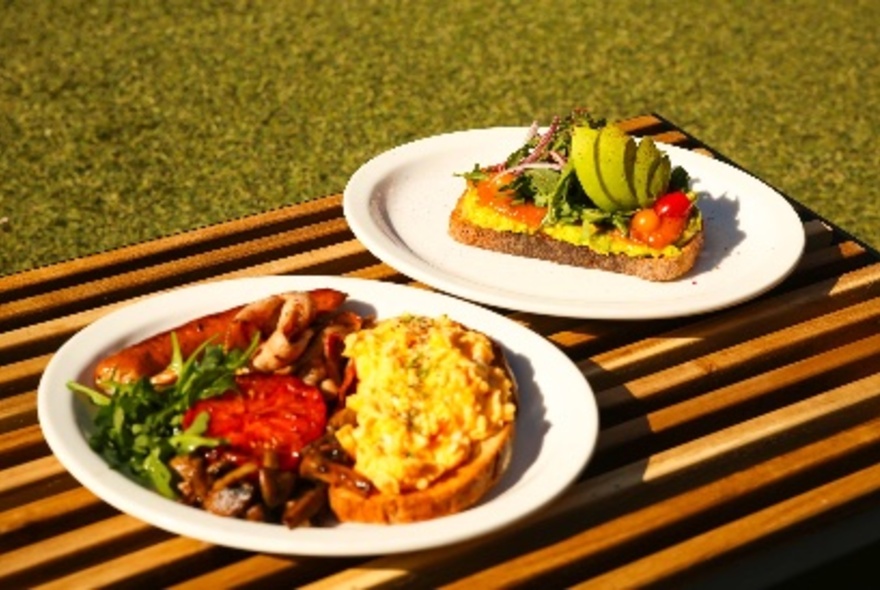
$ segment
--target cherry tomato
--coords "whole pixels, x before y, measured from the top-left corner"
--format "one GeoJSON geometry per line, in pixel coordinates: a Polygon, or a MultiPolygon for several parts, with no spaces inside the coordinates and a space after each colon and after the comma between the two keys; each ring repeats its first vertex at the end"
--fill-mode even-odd
{"type": "Polygon", "coordinates": [[[684,218],[689,214],[692,203],[685,194],[681,192],[675,192],[664,195],[655,202],[653,209],[660,217],[665,217],[684,218]]]}
{"type": "Polygon", "coordinates": [[[326,426],[327,408],[321,393],[317,388],[306,384],[296,377],[284,375],[251,374],[236,377],[238,391],[230,391],[219,396],[199,401],[190,408],[184,416],[183,424],[186,429],[201,412],[208,412],[210,419],[205,436],[225,438],[231,450],[243,460],[261,462],[264,450],[273,450],[278,457],[280,469],[294,469],[298,465],[300,452],[304,446],[323,435],[326,426]]]}
{"type": "Polygon", "coordinates": [[[652,248],[660,249],[676,241],[681,235],[685,226],[685,219],[682,217],[661,217],[660,226],[648,236],[647,243],[652,248]]]}
{"type": "Polygon", "coordinates": [[[659,227],[661,222],[659,215],[652,209],[641,209],[633,217],[630,223],[630,233],[633,238],[642,242],[646,242],[649,235],[659,227]]]}

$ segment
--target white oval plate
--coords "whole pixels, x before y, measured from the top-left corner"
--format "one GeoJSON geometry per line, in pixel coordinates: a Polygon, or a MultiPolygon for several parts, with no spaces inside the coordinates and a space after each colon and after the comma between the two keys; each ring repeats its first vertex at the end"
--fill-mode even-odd
{"type": "Polygon", "coordinates": [[[604,319],[642,319],[682,316],[712,311],[741,302],[774,287],[794,269],[804,247],[803,224],[785,198],[762,182],[736,168],[690,151],[660,144],[675,165],[682,165],[692,176],[706,224],[706,242],[694,269],[674,282],[658,283],[603,271],[578,268],[483,250],[458,243],[447,234],[448,218],[464,187],[464,180],[454,174],[472,170],[475,164],[487,165],[503,161],[513,150],[521,146],[527,130],[523,128],[492,128],[439,135],[403,145],[369,160],[351,177],[344,191],[344,215],[357,238],[378,258],[411,277],[439,289],[486,304],[547,315],[604,319]]]}
{"type": "Polygon", "coordinates": [[[579,475],[592,454],[598,433],[597,409],[591,388],[573,362],[549,341],[517,323],[471,303],[424,290],[380,282],[324,276],[291,276],[244,279],[204,284],[155,296],[107,315],[74,335],[51,359],[38,387],[38,415],[46,440],[58,459],[79,482],[114,507],[162,529],[219,545],[269,553],[332,556],[384,554],[417,550],[461,541],[506,526],[549,503],[579,475]],[[91,385],[95,364],[109,353],[200,316],[283,291],[312,289],[320,287],[334,288],[349,294],[348,308],[382,318],[408,313],[434,316],[444,314],[488,335],[501,343],[520,386],[520,403],[512,464],[496,487],[477,506],[458,514],[420,523],[389,526],[346,524],[325,527],[289,529],[283,526],[221,517],[165,499],[109,467],[87,444],[92,427],[92,406],[83,396],[72,394],[65,385],[70,379],[91,385]]]}

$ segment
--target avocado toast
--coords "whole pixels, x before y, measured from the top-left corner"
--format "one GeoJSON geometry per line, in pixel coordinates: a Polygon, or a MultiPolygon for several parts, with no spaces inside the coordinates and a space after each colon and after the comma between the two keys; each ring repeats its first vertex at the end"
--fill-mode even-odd
{"type": "Polygon", "coordinates": [[[543,133],[533,124],[523,144],[502,163],[488,166],[477,164],[472,171],[462,174],[468,183],[449,218],[449,233],[456,241],[485,249],[564,264],[627,274],[654,281],[668,281],[681,277],[693,267],[703,245],[703,222],[686,170],[671,165],[669,158],[649,137],[636,141],[615,124],[593,119],[585,112],[575,111],[564,118],[555,118],[543,133]]]}

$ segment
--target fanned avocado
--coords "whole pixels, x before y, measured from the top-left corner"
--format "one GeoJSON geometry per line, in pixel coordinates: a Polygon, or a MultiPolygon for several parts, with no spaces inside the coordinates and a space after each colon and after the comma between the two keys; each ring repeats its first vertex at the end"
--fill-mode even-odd
{"type": "Polygon", "coordinates": [[[618,210],[633,210],[638,208],[639,204],[632,184],[634,163],[635,163],[637,147],[635,142],[632,138],[616,125],[608,124],[600,130],[597,145],[599,153],[599,165],[597,171],[606,196],[618,205],[618,210]]]}
{"type": "Polygon", "coordinates": [[[581,126],[573,128],[570,158],[573,163],[576,175],[583,189],[598,208],[608,212],[620,211],[621,206],[607,196],[597,172],[599,167],[598,141],[600,136],[600,130],[587,126],[581,126]]]}
{"type": "Polygon", "coordinates": [[[667,155],[663,155],[658,162],[649,180],[649,190],[652,202],[661,195],[666,192],[669,182],[671,174],[671,163],[667,155]]]}
{"type": "Polygon", "coordinates": [[[640,142],[637,149],[635,162],[633,172],[633,182],[640,207],[645,208],[652,205],[658,195],[651,190],[650,181],[652,176],[661,162],[663,155],[657,148],[651,137],[645,137],[640,142]]]}
{"type": "Polygon", "coordinates": [[[610,124],[597,129],[587,126],[575,127],[572,134],[571,157],[577,177],[584,190],[597,207],[607,212],[631,211],[652,206],[655,200],[667,190],[671,174],[671,164],[668,156],[659,150],[651,138],[644,138],[637,145],[634,139],[616,125],[610,124]]]}

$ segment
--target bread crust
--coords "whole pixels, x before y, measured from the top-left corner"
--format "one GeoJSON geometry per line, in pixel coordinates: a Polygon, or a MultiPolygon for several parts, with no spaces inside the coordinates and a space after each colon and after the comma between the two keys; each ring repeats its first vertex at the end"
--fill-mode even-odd
{"type": "Polygon", "coordinates": [[[704,236],[702,228],[681,250],[681,255],[674,257],[634,257],[623,254],[605,254],[589,248],[554,239],[544,234],[529,234],[507,231],[498,231],[478,226],[465,219],[462,210],[463,194],[449,218],[449,234],[458,242],[488,250],[519,256],[540,259],[566,265],[602,270],[636,276],[651,281],[671,281],[684,275],[693,267],[703,246],[704,236]]]}
{"type": "Polygon", "coordinates": [[[509,465],[514,439],[515,423],[509,423],[494,435],[478,444],[471,459],[463,465],[434,483],[425,490],[408,492],[397,495],[381,494],[374,491],[367,498],[345,487],[331,487],[328,491],[330,507],[339,520],[355,522],[390,524],[422,521],[456,513],[473,506],[496,484],[509,465]]]}

